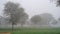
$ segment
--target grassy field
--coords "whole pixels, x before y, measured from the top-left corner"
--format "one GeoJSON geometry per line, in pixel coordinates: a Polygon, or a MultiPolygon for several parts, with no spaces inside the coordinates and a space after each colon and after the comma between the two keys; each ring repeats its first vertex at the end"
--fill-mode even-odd
{"type": "Polygon", "coordinates": [[[12,29],[2,29],[1,27],[0,32],[11,32],[11,34],[60,34],[60,28],[52,28],[50,29],[46,28],[44,29],[40,28],[42,29],[38,28],[21,28],[17,29],[19,28],[13,30],[13,31],[12,33],[12,29]]]}

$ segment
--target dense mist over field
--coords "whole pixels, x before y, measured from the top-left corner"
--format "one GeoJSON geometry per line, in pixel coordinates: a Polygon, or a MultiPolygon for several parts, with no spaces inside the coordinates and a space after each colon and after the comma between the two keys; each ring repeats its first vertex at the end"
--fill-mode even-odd
{"type": "MultiPolygon", "coordinates": [[[[60,8],[55,6],[56,4],[50,2],[50,0],[0,0],[0,4],[1,2],[0,7],[0,25],[4,27],[5,27],[5,25],[13,25],[22,26],[20,27],[25,26],[32,26],[36,27],[34,26],[38,27],[36,26],[41,27],[39,26],[44,27],[42,26],[46,27],[44,26],[51,27],[60,27],[60,14],[59,16],[60,12],[60,8]]],[[[9,27],[10,26],[8,26],[8,27],[9,27]]]]}

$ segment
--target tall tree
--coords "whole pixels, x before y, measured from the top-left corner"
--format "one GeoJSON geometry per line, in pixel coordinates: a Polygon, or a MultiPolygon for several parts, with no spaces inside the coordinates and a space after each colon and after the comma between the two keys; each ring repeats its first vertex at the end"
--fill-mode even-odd
{"type": "Polygon", "coordinates": [[[58,8],[60,5],[60,0],[53,0],[51,1],[56,1],[56,3],[55,3],[58,8]]]}
{"type": "Polygon", "coordinates": [[[57,0],[57,4],[55,5],[60,6],[60,0],[57,0]]]}
{"type": "MultiPolygon", "coordinates": [[[[10,23],[12,23],[12,31],[13,29],[13,25],[14,25],[20,21],[23,17],[29,17],[24,15],[28,15],[24,12],[24,10],[20,5],[19,3],[14,3],[9,1],[9,2],[6,3],[4,9],[4,15],[9,16],[10,17],[9,22],[10,23]]],[[[22,24],[24,22],[19,22],[22,24]]]]}

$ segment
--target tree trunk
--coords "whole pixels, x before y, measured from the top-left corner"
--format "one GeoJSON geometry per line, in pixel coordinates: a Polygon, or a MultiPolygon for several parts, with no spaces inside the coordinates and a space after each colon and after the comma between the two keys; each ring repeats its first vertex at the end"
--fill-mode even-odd
{"type": "Polygon", "coordinates": [[[21,32],[23,29],[23,24],[21,24],[21,32]]]}
{"type": "Polygon", "coordinates": [[[13,31],[14,26],[13,28],[13,22],[12,25],[12,33],[13,31]]]}

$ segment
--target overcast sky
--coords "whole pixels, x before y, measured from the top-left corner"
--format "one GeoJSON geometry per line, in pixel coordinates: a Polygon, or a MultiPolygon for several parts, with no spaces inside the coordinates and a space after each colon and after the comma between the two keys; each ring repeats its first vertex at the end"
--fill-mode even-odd
{"type": "Polygon", "coordinates": [[[21,4],[21,5],[25,10],[25,11],[29,16],[30,17],[31,17],[37,14],[47,13],[51,13],[56,19],[59,17],[60,17],[59,13],[60,15],[60,8],[55,6],[55,4],[54,3],[50,3],[50,0],[0,0],[0,15],[2,15],[3,11],[2,11],[4,8],[4,4],[8,1],[16,2],[21,4]]]}

